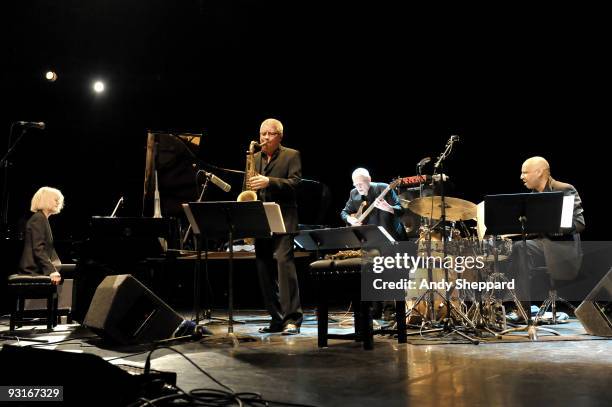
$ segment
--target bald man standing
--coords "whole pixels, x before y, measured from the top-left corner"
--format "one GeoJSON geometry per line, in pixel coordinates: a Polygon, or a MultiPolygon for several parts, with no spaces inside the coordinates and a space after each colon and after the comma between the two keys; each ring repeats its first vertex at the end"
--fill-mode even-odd
{"type": "Polygon", "coordinates": [[[565,196],[574,196],[573,220],[571,228],[561,228],[558,233],[533,236],[527,241],[527,271],[523,265],[525,260],[523,259],[524,249],[522,242],[515,242],[512,255],[512,264],[513,274],[518,277],[517,286],[521,299],[531,300],[529,299],[539,300],[544,292],[544,286],[549,288],[550,280],[571,280],[575,278],[579,270],[582,260],[582,252],[580,242],[580,234],[585,228],[585,223],[581,198],[574,186],[552,179],[549,162],[539,155],[528,159],[522,165],[520,178],[524,185],[533,192],[563,192],[565,196]],[[534,268],[546,266],[547,275],[534,273],[534,268]]]}

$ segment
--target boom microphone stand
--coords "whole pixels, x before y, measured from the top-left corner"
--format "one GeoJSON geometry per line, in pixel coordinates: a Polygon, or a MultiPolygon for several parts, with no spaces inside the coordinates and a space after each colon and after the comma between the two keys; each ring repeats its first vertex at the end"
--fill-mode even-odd
{"type": "MultiPolygon", "coordinates": [[[[476,329],[476,327],[470,319],[460,310],[454,307],[451,301],[451,296],[450,289],[446,290],[445,300],[447,311],[447,316],[444,322],[444,330],[450,330],[450,333],[455,333],[474,344],[478,344],[480,342],[455,328],[452,315],[453,311],[460,316],[462,320],[468,324],[469,328],[476,329]]],[[[446,206],[444,188],[444,178],[441,174],[439,182],[440,188],[441,214],[438,224],[442,225],[442,239],[443,259],[447,258],[447,241],[446,218],[446,206]]],[[[443,174],[443,161],[449,157],[455,142],[459,141],[458,135],[451,135],[444,150],[439,156],[434,166],[433,179],[438,173],[443,174]]],[[[450,282],[450,277],[448,267],[443,267],[444,271],[445,281],[450,282]]],[[[433,206],[433,198],[432,203],[433,206]]],[[[433,217],[433,209],[432,214],[433,217]]]]}
{"type": "Polygon", "coordinates": [[[23,127],[20,134],[13,144],[12,141],[12,135],[14,126],[19,122],[12,122],[9,133],[7,151],[4,156],[0,160],[0,167],[4,168],[3,181],[1,200],[1,218],[0,235],[9,238],[10,230],[8,223],[9,190],[9,168],[11,165],[9,158],[14,150],[25,134],[27,130],[27,127],[23,127]]]}

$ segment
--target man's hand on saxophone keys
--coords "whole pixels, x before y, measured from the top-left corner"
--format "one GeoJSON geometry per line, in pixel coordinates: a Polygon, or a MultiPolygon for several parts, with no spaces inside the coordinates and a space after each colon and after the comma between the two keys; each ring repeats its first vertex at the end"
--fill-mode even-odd
{"type": "Polygon", "coordinates": [[[252,190],[257,190],[265,188],[269,185],[270,181],[268,177],[261,175],[257,175],[250,178],[247,183],[247,187],[252,190]]]}

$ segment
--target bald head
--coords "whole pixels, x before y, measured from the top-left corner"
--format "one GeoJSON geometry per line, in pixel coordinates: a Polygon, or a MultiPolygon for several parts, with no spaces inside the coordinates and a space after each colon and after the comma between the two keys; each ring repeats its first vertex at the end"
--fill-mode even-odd
{"type": "Polygon", "coordinates": [[[548,161],[542,157],[538,156],[534,156],[526,160],[523,164],[521,170],[521,179],[526,187],[529,189],[541,192],[543,191],[550,176],[550,167],[548,161]]]}

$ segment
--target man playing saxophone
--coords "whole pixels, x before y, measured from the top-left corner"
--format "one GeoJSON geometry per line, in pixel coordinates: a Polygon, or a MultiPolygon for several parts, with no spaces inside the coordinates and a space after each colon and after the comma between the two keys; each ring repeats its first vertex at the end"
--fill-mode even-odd
{"type": "MultiPolygon", "coordinates": [[[[266,307],[272,318],[270,325],[259,330],[264,333],[279,332],[290,335],[299,333],[302,316],[297,275],[294,260],[292,235],[276,235],[269,239],[256,239],[255,243],[257,268],[261,290],[266,307]]],[[[248,179],[247,184],[248,189],[254,190],[261,201],[279,203],[288,234],[297,231],[298,222],[296,190],[302,176],[301,161],[299,151],[282,146],[283,126],[281,122],[275,119],[265,119],[260,126],[260,137],[261,151],[254,154],[253,158],[256,174],[248,179]]]]}

